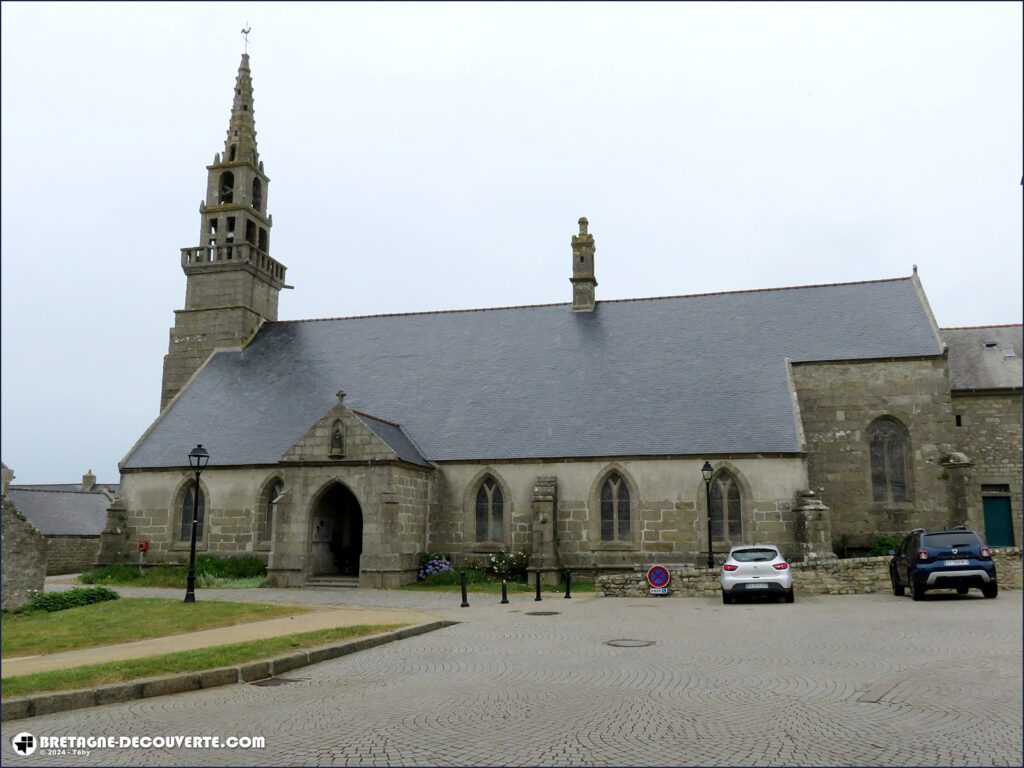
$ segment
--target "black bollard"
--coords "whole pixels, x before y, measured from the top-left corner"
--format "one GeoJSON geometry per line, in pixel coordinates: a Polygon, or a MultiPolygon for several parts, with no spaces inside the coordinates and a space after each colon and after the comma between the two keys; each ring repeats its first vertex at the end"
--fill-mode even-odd
{"type": "Polygon", "coordinates": [[[469,607],[467,596],[466,578],[466,574],[463,569],[460,573],[461,590],[462,598],[462,602],[460,607],[469,607]]]}
{"type": "Polygon", "coordinates": [[[502,595],[501,604],[508,604],[509,602],[507,595],[507,587],[506,580],[502,579],[502,595]]]}
{"type": "Polygon", "coordinates": [[[564,598],[567,599],[571,599],[571,570],[566,569],[566,586],[564,598]]]}
{"type": "Polygon", "coordinates": [[[542,601],[541,592],[541,573],[538,569],[535,573],[536,575],[536,594],[535,601],[542,601]]]}

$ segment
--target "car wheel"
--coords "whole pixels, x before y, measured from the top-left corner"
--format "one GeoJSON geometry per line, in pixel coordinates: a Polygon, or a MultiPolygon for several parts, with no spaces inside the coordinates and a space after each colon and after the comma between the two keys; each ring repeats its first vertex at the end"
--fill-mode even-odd
{"type": "Polygon", "coordinates": [[[795,591],[792,587],[785,595],[785,603],[795,603],[795,591]]]}
{"type": "Polygon", "coordinates": [[[958,586],[956,589],[958,595],[964,595],[968,593],[968,587],[964,586],[958,586]]]}
{"type": "Polygon", "coordinates": [[[918,583],[914,578],[910,578],[910,584],[911,596],[914,601],[919,601],[923,599],[925,590],[923,586],[918,583]]]}
{"type": "Polygon", "coordinates": [[[983,585],[982,589],[983,597],[991,599],[996,597],[998,593],[998,587],[997,583],[993,581],[987,584],[983,585]]]}
{"type": "Polygon", "coordinates": [[[722,589],[722,598],[723,604],[730,604],[732,601],[732,599],[724,589],[722,589]]]}
{"type": "Polygon", "coordinates": [[[895,576],[891,574],[891,582],[893,594],[896,596],[903,596],[905,593],[905,587],[901,584],[897,583],[895,576]]]}

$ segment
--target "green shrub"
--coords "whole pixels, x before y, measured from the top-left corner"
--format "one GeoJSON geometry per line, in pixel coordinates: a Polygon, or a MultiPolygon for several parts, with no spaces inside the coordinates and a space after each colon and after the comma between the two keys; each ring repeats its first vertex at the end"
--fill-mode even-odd
{"type": "Polygon", "coordinates": [[[266,576],[266,565],[257,557],[252,555],[240,556],[234,556],[223,558],[204,553],[196,556],[196,574],[209,576],[217,578],[238,579],[246,579],[266,576]]]}
{"type": "Polygon", "coordinates": [[[527,570],[528,560],[528,555],[524,550],[513,553],[503,551],[490,555],[487,569],[499,579],[514,581],[526,581],[528,574],[527,570]]]}
{"type": "Polygon", "coordinates": [[[22,613],[53,612],[116,599],[120,597],[116,592],[105,587],[90,587],[88,588],[74,588],[63,592],[45,593],[38,594],[27,604],[22,609],[22,613]]]}
{"type": "Polygon", "coordinates": [[[79,581],[86,584],[117,584],[126,582],[137,581],[139,577],[139,567],[123,563],[118,563],[105,566],[103,568],[87,571],[79,576],[79,581]]]}
{"type": "Polygon", "coordinates": [[[877,536],[874,544],[867,554],[867,556],[871,557],[888,555],[899,547],[901,539],[884,534],[877,536]]]}

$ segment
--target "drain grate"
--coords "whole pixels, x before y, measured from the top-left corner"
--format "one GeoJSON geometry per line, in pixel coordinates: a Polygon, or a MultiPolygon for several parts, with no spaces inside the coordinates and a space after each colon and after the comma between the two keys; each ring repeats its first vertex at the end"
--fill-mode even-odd
{"type": "Polygon", "coordinates": [[[273,677],[249,683],[252,685],[264,687],[273,687],[292,683],[301,682],[307,679],[293,679],[278,677],[273,677]]]}
{"type": "Polygon", "coordinates": [[[605,641],[607,645],[615,647],[630,648],[646,647],[654,644],[654,641],[634,639],[614,639],[616,640],[605,641]]]}
{"type": "Polygon", "coordinates": [[[535,611],[531,612],[526,612],[525,615],[536,616],[546,616],[559,615],[560,612],[550,611],[535,611]]]}

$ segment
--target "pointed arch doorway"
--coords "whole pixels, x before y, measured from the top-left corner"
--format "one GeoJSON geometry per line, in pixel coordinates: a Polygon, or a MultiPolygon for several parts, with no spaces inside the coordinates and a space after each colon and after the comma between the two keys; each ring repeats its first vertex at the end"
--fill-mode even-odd
{"type": "Polygon", "coordinates": [[[361,507],[357,499],[350,489],[341,483],[334,483],[325,490],[313,507],[311,517],[309,574],[313,576],[326,575],[358,576],[360,559],[362,551],[362,533],[363,523],[361,507]]]}

